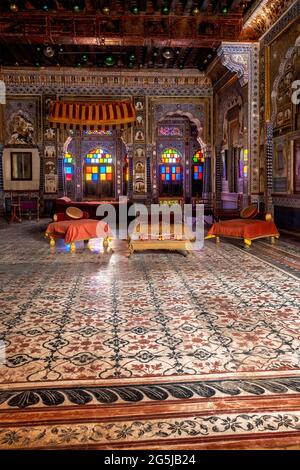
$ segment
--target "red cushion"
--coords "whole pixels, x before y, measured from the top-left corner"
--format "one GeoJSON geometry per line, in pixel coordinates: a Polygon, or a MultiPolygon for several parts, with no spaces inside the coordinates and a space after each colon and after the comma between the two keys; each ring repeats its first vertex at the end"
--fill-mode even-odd
{"type": "Polygon", "coordinates": [[[258,210],[256,206],[252,205],[249,206],[243,209],[240,213],[240,217],[243,219],[251,219],[255,217],[258,213],[258,210]]]}

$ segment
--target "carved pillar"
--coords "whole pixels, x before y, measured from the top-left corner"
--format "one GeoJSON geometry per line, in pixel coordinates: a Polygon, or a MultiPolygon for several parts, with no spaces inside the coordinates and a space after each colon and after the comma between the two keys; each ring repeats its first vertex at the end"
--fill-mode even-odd
{"type": "Polygon", "coordinates": [[[75,143],[75,157],[76,163],[74,179],[75,183],[75,199],[76,201],[80,201],[82,200],[83,192],[83,186],[82,188],[83,181],[83,177],[82,172],[83,170],[81,150],[81,132],[79,131],[75,131],[74,137],[75,143]]]}
{"type": "Polygon", "coordinates": [[[122,147],[121,132],[117,131],[116,135],[117,139],[116,146],[116,156],[115,169],[116,173],[115,188],[116,188],[115,195],[116,200],[121,194],[122,196],[122,184],[123,162],[122,147]]]}
{"type": "Polygon", "coordinates": [[[128,198],[131,199],[132,199],[133,195],[133,177],[134,179],[133,170],[133,145],[131,144],[127,144],[128,163],[129,167],[129,171],[128,188],[128,198]]]}
{"type": "Polygon", "coordinates": [[[153,154],[153,150],[154,146],[152,144],[148,144],[146,150],[146,189],[148,196],[148,198],[152,199],[152,190],[151,192],[152,184],[152,170],[153,154]]]}
{"type": "Polygon", "coordinates": [[[209,197],[211,192],[212,192],[212,181],[211,154],[211,149],[210,145],[208,145],[205,152],[205,156],[203,172],[203,195],[206,199],[207,198],[209,197]]]}
{"type": "Polygon", "coordinates": [[[221,203],[222,187],[223,165],[222,160],[222,154],[221,147],[220,145],[216,147],[216,170],[215,168],[216,176],[215,175],[216,181],[215,186],[216,188],[216,202],[218,207],[219,207],[221,203]]]}
{"type": "Polygon", "coordinates": [[[232,43],[226,42],[221,45],[218,51],[218,55],[223,65],[231,71],[236,72],[239,80],[242,87],[248,86],[248,153],[249,157],[248,172],[248,194],[251,195],[252,199],[256,199],[259,192],[259,170],[260,166],[259,155],[259,43],[232,43]]]}
{"type": "Polygon", "coordinates": [[[265,127],[266,143],[266,180],[265,203],[265,209],[273,214],[274,209],[273,206],[272,196],[273,188],[273,126],[272,122],[268,122],[265,127]]]}

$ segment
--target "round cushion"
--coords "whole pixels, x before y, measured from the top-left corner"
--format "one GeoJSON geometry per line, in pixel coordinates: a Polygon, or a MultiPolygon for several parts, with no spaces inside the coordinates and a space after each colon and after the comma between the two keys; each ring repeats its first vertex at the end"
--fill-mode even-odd
{"type": "Polygon", "coordinates": [[[249,206],[243,209],[240,213],[240,217],[244,219],[249,219],[253,218],[258,214],[258,210],[256,206],[252,205],[249,206]]]}
{"type": "Polygon", "coordinates": [[[69,218],[74,219],[82,219],[83,217],[83,212],[79,208],[73,207],[68,207],[66,210],[66,214],[69,218]]]}

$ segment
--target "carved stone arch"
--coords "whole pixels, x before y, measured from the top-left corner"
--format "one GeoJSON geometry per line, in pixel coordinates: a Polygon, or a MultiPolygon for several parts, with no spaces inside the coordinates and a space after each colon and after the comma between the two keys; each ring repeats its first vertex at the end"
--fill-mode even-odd
{"type": "Polygon", "coordinates": [[[278,74],[274,82],[272,91],[271,95],[272,105],[272,113],[271,120],[274,126],[276,122],[277,112],[277,104],[278,92],[279,86],[285,74],[287,68],[291,63],[294,54],[300,55],[300,35],[296,40],[294,45],[290,47],[286,53],[284,60],[281,63],[278,70],[278,74]]]}
{"type": "Polygon", "coordinates": [[[170,116],[179,116],[186,117],[196,126],[198,133],[197,140],[201,146],[205,151],[207,148],[207,143],[203,141],[202,135],[203,137],[203,125],[199,119],[195,117],[192,113],[178,109],[179,110],[168,112],[161,117],[158,122],[162,122],[165,119],[170,116]]]}

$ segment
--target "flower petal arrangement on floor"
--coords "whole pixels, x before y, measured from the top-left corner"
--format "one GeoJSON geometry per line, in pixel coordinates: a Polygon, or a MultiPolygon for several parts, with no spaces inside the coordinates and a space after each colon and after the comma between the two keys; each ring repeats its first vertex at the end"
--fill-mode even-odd
{"type": "Polygon", "coordinates": [[[217,246],[211,241],[187,259],[175,253],[142,253],[129,258],[124,250],[103,258],[83,249],[74,256],[66,252],[62,243],[52,253],[33,222],[3,230],[0,245],[3,256],[0,261],[0,339],[3,345],[0,368],[0,449],[45,448],[149,448],[232,448],[275,447],[300,443],[300,360],[299,315],[300,291],[297,276],[300,258],[299,242],[285,239],[276,246],[261,241],[247,251],[229,242],[217,246]]]}

